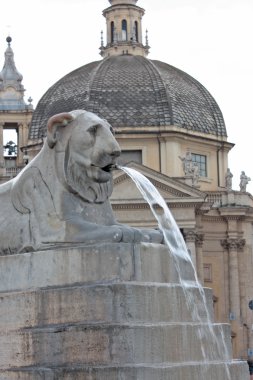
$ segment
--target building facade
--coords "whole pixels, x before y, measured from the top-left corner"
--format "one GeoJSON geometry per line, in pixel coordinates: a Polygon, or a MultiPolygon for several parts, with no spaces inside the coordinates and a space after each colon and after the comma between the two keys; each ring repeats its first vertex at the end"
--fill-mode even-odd
{"type": "MultiPolygon", "coordinates": [[[[146,176],[156,186],[171,210],[183,235],[202,284],[213,289],[214,310],[217,322],[231,323],[234,358],[253,358],[252,310],[248,306],[253,294],[253,283],[252,279],[253,259],[252,245],[253,197],[246,191],[247,176],[241,177],[241,191],[233,191],[232,175],[228,163],[228,154],[234,145],[228,141],[226,128],[221,111],[210,93],[195,79],[178,69],[163,62],[148,59],[149,46],[147,34],[143,37],[142,24],[144,9],[137,5],[138,0],[110,0],[110,6],[103,11],[106,22],[106,43],[101,39],[100,53],[103,59],[84,66],[68,74],[57,82],[43,95],[34,112],[31,105],[24,105],[22,110],[0,109],[0,120],[3,130],[13,123],[13,117],[17,115],[18,152],[14,166],[18,171],[27,158],[31,159],[39,152],[46,134],[45,127],[48,118],[57,113],[81,109],[91,111],[108,120],[113,126],[122,150],[121,164],[135,168],[146,176]]],[[[114,190],[111,200],[118,221],[140,227],[156,227],[157,223],[148,206],[128,176],[124,172],[116,171],[114,181],[114,190]]],[[[6,87],[0,87],[0,107],[5,107],[5,102],[11,92],[6,87]]],[[[6,178],[6,165],[2,153],[2,183],[6,178]]],[[[14,86],[12,93],[16,91],[22,99],[23,90],[14,86]]],[[[0,75],[0,86],[3,82],[4,68],[0,75]]]]}

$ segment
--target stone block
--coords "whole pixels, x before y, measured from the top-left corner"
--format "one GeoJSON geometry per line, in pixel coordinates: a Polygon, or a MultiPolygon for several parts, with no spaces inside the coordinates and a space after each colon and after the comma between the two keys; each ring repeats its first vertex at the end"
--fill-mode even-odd
{"type": "Polygon", "coordinates": [[[248,369],[244,362],[236,361],[224,364],[220,362],[207,364],[199,363],[192,363],[188,364],[182,363],[175,365],[167,365],[157,366],[153,365],[123,366],[112,366],[100,367],[96,366],[88,367],[69,368],[63,367],[51,369],[47,368],[33,368],[13,371],[0,371],[0,380],[88,380],[212,380],[216,379],[225,380],[248,380],[249,376],[248,369]]]}
{"type": "Polygon", "coordinates": [[[0,380],[184,380],[243,380],[247,379],[248,367],[246,363],[232,361],[230,330],[229,325],[215,324],[209,325],[206,310],[210,312],[210,321],[213,317],[211,289],[205,289],[206,300],[198,290],[190,263],[181,259],[174,260],[165,246],[152,244],[109,243],[80,247],[57,247],[51,250],[0,257],[0,380]]]}
{"type": "MultiPolygon", "coordinates": [[[[178,283],[179,279],[171,254],[166,246],[153,244],[108,243],[104,244],[72,248],[60,248],[52,250],[4,256],[0,256],[0,292],[46,287],[70,285],[81,283],[94,283],[124,281],[136,280],[141,282],[178,283]]],[[[181,261],[183,280],[194,280],[192,268],[189,263],[181,261]]]]}
{"type": "MultiPolygon", "coordinates": [[[[5,293],[0,293],[0,332],[7,329],[14,330],[26,327],[40,327],[50,325],[69,324],[85,322],[111,323],[144,322],[176,322],[193,321],[193,316],[186,303],[184,291],[179,284],[145,283],[130,282],[122,283],[87,285],[80,285],[5,293]]],[[[198,309],[199,317],[203,321],[207,321],[208,312],[211,321],[213,317],[212,294],[211,288],[205,290],[207,303],[205,308],[198,288],[192,287],[187,289],[190,295],[190,301],[192,306],[199,304],[198,309]]]]}
{"type": "Polygon", "coordinates": [[[143,323],[136,324],[94,324],[61,325],[52,327],[31,329],[0,334],[0,345],[1,349],[0,362],[0,369],[6,369],[10,367],[37,366],[51,367],[56,366],[71,366],[100,364],[101,365],[129,365],[141,363],[149,364],[176,363],[185,363],[205,361],[209,362],[227,360],[231,357],[231,345],[228,325],[214,325],[213,331],[207,329],[205,325],[184,323],[143,323]],[[224,335],[225,341],[220,340],[224,335]],[[203,356],[203,349],[206,354],[203,356]]]}

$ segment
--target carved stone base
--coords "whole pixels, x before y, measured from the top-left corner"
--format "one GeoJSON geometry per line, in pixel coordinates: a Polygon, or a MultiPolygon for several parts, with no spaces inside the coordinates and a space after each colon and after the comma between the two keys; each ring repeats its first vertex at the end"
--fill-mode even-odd
{"type": "MultiPolygon", "coordinates": [[[[199,380],[243,380],[248,378],[248,366],[243,362],[232,361],[231,356],[230,327],[225,324],[213,325],[214,339],[209,340],[205,336],[207,318],[204,305],[198,290],[194,284],[189,283],[192,302],[197,305],[197,310],[202,319],[201,323],[193,317],[186,305],[185,293],[181,285],[172,257],[165,246],[150,244],[120,244],[116,243],[83,247],[61,248],[53,250],[0,257],[0,298],[1,302],[0,323],[0,380],[7,380],[80,380],[186,380],[190,379],[199,380]],[[215,348],[222,336],[226,336],[222,352],[215,348]],[[202,355],[204,347],[206,358],[202,355]],[[232,377],[227,377],[228,371],[232,377]],[[200,334],[203,338],[200,342],[200,334]]],[[[181,260],[180,265],[185,280],[193,281],[190,264],[181,260]]],[[[206,295],[208,308],[212,319],[212,292],[207,288],[206,295]]]]}

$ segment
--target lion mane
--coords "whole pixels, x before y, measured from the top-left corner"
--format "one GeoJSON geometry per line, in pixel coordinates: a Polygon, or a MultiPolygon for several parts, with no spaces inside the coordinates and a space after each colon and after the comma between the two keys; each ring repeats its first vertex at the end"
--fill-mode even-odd
{"type": "Polygon", "coordinates": [[[108,199],[112,192],[112,170],[120,153],[120,148],[115,139],[112,128],[106,121],[91,113],[83,110],[76,110],[68,113],[57,114],[49,119],[47,126],[47,138],[41,151],[22,171],[17,177],[0,187],[0,204],[4,208],[0,218],[1,225],[0,232],[1,247],[2,251],[16,251],[40,247],[46,244],[70,241],[70,242],[83,241],[87,240],[86,232],[95,224],[116,224],[108,199]],[[15,238],[9,230],[10,224],[6,215],[14,214],[12,228],[16,229],[15,238]]]}
{"type": "Polygon", "coordinates": [[[91,244],[99,242],[131,242],[150,241],[152,236],[153,241],[161,242],[161,234],[156,232],[143,232],[138,229],[121,225],[115,220],[109,200],[112,190],[112,170],[120,153],[120,148],[114,136],[112,126],[106,121],[94,114],[83,110],[74,111],[53,115],[48,121],[47,128],[47,137],[40,153],[12,180],[0,186],[0,254],[9,254],[33,250],[46,249],[55,245],[78,244],[91,244]]]}

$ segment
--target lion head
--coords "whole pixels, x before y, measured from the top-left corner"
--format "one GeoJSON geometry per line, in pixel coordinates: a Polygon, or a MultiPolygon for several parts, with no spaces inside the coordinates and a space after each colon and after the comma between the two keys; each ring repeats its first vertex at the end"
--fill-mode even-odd
{"type": "Polygon", "coordinates": [[[59,153],[64,153],[64,172],[65,180],[71,192],[77,194],[84,200],[88,202],[101,203],[108,199],[112,192],[112,168],[115,167],[117,157],[120,155],[120,148],[114,136],[112,128],[110,124],[93,113],[81,110],[76,110],[69,113],[58,114],[49,119],[48,124],[48,134],[47,139],[49,147],[59,153]]]}

